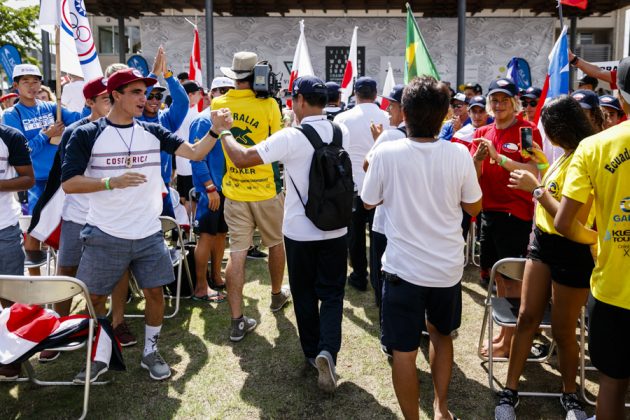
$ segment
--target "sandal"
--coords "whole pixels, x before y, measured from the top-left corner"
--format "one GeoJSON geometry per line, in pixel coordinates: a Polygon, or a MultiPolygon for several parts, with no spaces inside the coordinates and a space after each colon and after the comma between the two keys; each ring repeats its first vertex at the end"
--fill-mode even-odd
{"type": "Polygon", "coordinates": [[[222,293],[216,292],[217,293],[212,293],[208,295],[201,296],[197,296],[193,295],[191,300],[197,301],[213,303],[219,303],[224,302],[225,298],[225,297],[222,293]]]}
{"type": "Polygon", "coordinates": [[[218,290],[224,290],[226,289],[226,285],[225,280],[223,283],[219,284],[218,284],[213,280],[215,279],[209,279],[209,286],[211,289],[218,290]]]}

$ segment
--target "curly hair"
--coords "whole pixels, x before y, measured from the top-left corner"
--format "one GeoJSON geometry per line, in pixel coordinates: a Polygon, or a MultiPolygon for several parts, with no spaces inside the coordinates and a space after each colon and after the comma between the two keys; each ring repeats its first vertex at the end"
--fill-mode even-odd
{"type": "Polygon", "coordinates": [[[552,143],[561,147],[566,150],[572,150],[576,149],[581,140],[596,133],[595,129],[577,100],[567,95],[563,95],[552,99],[544,105],[541,115],[541,119],[546,135],[552,143]]]}

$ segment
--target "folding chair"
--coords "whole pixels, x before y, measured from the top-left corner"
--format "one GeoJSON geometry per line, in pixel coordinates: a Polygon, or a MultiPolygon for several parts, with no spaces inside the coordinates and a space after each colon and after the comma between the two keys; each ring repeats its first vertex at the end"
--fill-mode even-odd
{"type": "MultiPolygon", "coordinates": [[[[90,318],[88,325],[88,335],[86,339],[60,347],[48,349],[54,351],[72,351],[86,347],[86,359],[85,363],[86,377],[90,377],[92,351],[94,332],[97,322],[96,314],[91,302],[88,290],[84,283],[77,279],[63,276],[43,276],[39,277],[21,276],[12,276],[0,275],[0,297],[16,302],[32,305],[39,305],[52,304],[70,299],[77,295],[82,295],[85,301],[90,318]]],[[[28,360],[22,363],[27,372],[28,377],[17,378],[18,382],[30,381],[40,386],[63,385],[78,385],[71,381],[44,381],[37,379],[32,364],[28,360]]],[[[84,386],[83,412],[80,419],[85,419],[88,409],[90,385],[100,385],[108,383],[109,382],[95,382],[91,384],[87,379],[84,386]]]]}
{"type": "Polygon", "coordinates": [[[475,266],[480,267],[480,245],[477,239],[477,228],[476,217],[471,222],[470,230],[469,235],[470,245],[469,250],[470,248],[470,259],[475,266]]]}
{"type": "Polygon", "coordinates": [[[193,231],[192,227],[194,224],[195,219],[195,215],[193,212],[193,208],[192,204],[196,199],[197,195],[194,187],[189,190],[188,197],[189,201],[191,204],[191,211],[189,214],[190,226],[191,226],[189,235],[190,241],[195,243],[197,242],[196,237],[196,236],[193,231]]]}
{"type": "MultiPolygon", "coordinates": [[[[25,251],[25,262],[24,264],[25,268],[38,268],[46,265],[46,275],[51,276],[51,261],[56,258],[56,254],[49,245],[45,252],[42,250],[30,251],[25,251]]],[[[31,223],[32,216],[28,215],[21,215],[19,218],[19,226],[23,233],[26,234],[31,223]]]]}
{"type": "MultiPolygon", "coordinates": [[[[494,362],[506,362],[510,358],[502,357],[493,357],[493,349],[491,343],[493,336],[493,324],[504,327],[516,327],[520,306],[520,298],[513,298],[493,297],[492,292],[497,273],[514,280],[522,281],[526,259],[522,258],[505,258],[495,263],[492,267],[485,305],[484,317],[478,345],[478,356],[483,360],[488,362],[488,379],[491,390],[495,392],[493,369],[494,362]],[[488,357],[482,355],[483,343],[488,343],[488,357]],[[486,338],[486,329],[488,333],[486,338]]],[[[551,307],[548,303],[539,328],[551,330],[551,307]]],[[[528,358],[527,362],[548,362],[553,352],[556,343],[552,341],[547,355],[539,358],[528,358]]],[[[527,392],[519,391],[519,395],[530,396],[559,397],[561,393],[527,392]]]]}
{"type": "MultiPolygon", "coordinates": [[[[186,270],[187,278],[191,291],[194,291],[190,269],[186,257],[188,253],[185,247],[182,231],[178,223],[173,218],[166,216],[160,216],[160,220],[162,225],[162,230],[164,234],[172,231],[176,235],[174,246],[168,246],[169,254],[173,268],[177,267],[176,286],[176,292],[175,296],[167,295],[164,297],[170,299],[175,299],[175,308],[170,315],[165,315],[164,318],[172,318],[178,313],[180,305],[181,295],[182,267],[186,270]]],[[[137,284],[132,274],[130,277],[130,288],[141,294],[141,291],[137,284]]],[[[144,317],[144,314],[125,314],[125,318],[135,318],[144,317]]]]}

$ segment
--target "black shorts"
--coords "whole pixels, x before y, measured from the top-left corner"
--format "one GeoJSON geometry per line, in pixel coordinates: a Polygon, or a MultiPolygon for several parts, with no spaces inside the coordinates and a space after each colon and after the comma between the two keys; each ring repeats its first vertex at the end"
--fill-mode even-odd
{"type": "Polygon", "coordinates": [[[228,227],[224,217],[224,208],[225,198],[221,192],[219,192],[221,199],[219,210],[211,211],[208,207],[208,201],[207,194],[203,193],[199,195],[199,197],[195,220],[193,226],[193,230],[195,234],[206,233],[211,235],[215,235],[218,233],[228,233],[228,227]]]}
{"type": "Polygon", "coordinates": [[[535,235],[529,246],[528,259],[539,261],[549,266],[552,280],[563,285],[576,288],[590,288],[590,278],[594,267],[594,263],[589,246],[572,241],[564,237],[558,235],[546,233],[535,227],[534,232],[535,235]]]}
{"type": "Polygon", "coordinates": [[[382,344],[391,349],[403,352],[415,351],[420,345],[421,334],[427,319],[442,335],[448,335],[460,326],[461,322],[462,302],[461,282],[448,288],[428,287],[415,285],[391,274],[383,272],[382,321],[382,344]]]}
{"type": "Polygon", "coordinates": [[[507,213],[502,212],[484,211],[481,217],[480,240],[480,262],[481,268],[489,270],[498,261],[505,258],[521,258],[527,256],[527,249],[532,228],[532,221],[525,221],[517,217],[507,213]]]}
{"type": "Polygon", "coordinates": [[[630,335],[628,329],[630,322],[630,310],[604,303],[590,296],[589,301],[589,351],[592,364],[601,372],[614,379],[630,379],[630,335]]]}
{"type": "Polygon", "coordinates": [[[189,193],[193,186],[193,179],[192,175],[186,176],[178,175],[176,183],[176,189],[180,197],[188,201],[189,199],[189,193]]]}

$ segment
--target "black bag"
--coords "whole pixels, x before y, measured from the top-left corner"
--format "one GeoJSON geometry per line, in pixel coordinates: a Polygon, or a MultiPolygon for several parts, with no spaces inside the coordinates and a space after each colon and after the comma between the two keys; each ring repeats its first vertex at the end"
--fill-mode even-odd
{"type": "Polygon", "coordinates": [[[333,130],[333,138],[330,144],[324,143],[314,128],[307,124],[296,128],[304,134],[315,150],[311,164],[309,175],[308,197],[305,205],[301,195],[292,179],[290,179],[304,207],[306,215],[319,230],[329,231],[347,227],[351,222],[354,187],[350,157],[342,146],[342,135],[340,127],[336,124],[331,122],[333,130]]]}

